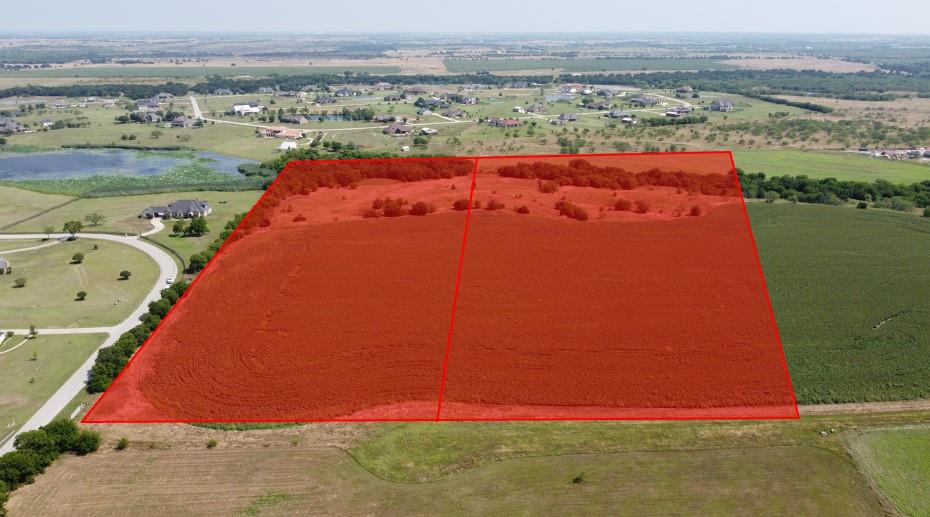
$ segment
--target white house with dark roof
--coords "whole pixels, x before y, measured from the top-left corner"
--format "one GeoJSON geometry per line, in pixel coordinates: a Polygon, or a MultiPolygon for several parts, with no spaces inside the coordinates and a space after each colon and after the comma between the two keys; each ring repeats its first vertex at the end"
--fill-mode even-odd
{"type": "Polygon", "coordinates": [[[201,200],[178,200],[173,203],[165,205],[153,205],[143,210],[139,217],[149,219],[157,217],[182,219],[208,215],[212,212],[212,208],[207,201],[201,200]]]}
{"type": "Polygon", "coordinates": [[[0,258],[0,275],[8,274],[12,274],[12,270],[11,263],[7,260],[1,257],[0,258]]]}

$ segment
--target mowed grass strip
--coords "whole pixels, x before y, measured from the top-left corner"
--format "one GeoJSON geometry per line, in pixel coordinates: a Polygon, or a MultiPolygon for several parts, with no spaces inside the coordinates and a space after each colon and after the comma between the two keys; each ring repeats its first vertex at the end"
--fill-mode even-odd
{"type": "Polygon", "coordinates": [[[40,213],[53,207],[61,205],[73,199],[69,196],[46,194],[9,187],[0,186],[0,230],[16,222],[40,213]]]}
{"type": "Polygon", "coordinates": [[[798,400],[802,404],[930,398],[930,328],[926,323],[930,318],[930,255],[930,219],[886,211],[807,205],[750,203],[748,209],[798,400]]]}
{"type": "Polygon", "coordinates": [[[337,74],[346,72],[378,74],[395,74],[400,72],[400,67],[385,65],[369,65],[365,66],[206,66],[199,67],[187,66],[168,67],[164,66],[109,66],[87,67],[69,67],[12,71],[0,71],[0,77],[19,78],[93,78],[126,77],[132,78],[147,77],[191,78],[214,76],[235,76],[250,75],[255,76],[337,74]]]}
{"type": "Polygon", "coordinates": [[[138,217],[142,210],[151,205],[164,205],[180,199],[197,199],[206,200],[214,211],[207,217],[210,233],[202,237],[172,237],[170,233],[174,221],[165,220],[166,229],[151,236],[153,240],[177,251],[185,259],[191,254],[205,249],[225,226],[226,222],[239,213],[247,212],[261,195],[261,191],[223,192],[219,191],[195,191],[131,196],[83,198],[58,209],[49,211],[36,218],[9,228],[9,232],[42,232],[44,226],[49,225],[60,231],[65,221],[72,220],[84,221],[86,214],[95,213],[104,215],[107,219],[98,226],[85,225],[86,231],[138,233],[149,231],[153,228],[150,221],[138,217]]]}
{"type": "Polygon", "coordinates": [[[858,461],[868,475],[898,510],[907,515],[930,515],[930,464],[930,427],[918,427],[870,431],[854,437],[851,441],[851,448],[858,461]]]}
{"type": "Polygon", "coordinates": [[[768,176],[778,176],[789,175],[794,176],[805,175],[812,178],[830,178],[870,182],[878,179],[882,179],[895,183],[911,184],[930,179],[930,166],[911,161],[895,161],[879,159],[850,153],[836,153],[790,150],[752,150],[733,152],[736,165],[747,173],[763,172],[768,176]]]}
{"type": "Polygon", "coordinates": [[[157,264],[142,251],[120,243],[80,238],[72,242],[65,242],[45,248],[9,255],[14,274],[0,276],[0,328],[25,328],[31,325],[50,328],[98,327],[115,325],[127,317],[153,286],[158,274],[157,264]],[[130,280],[120,280],[119,273],[126,269],[132,273],[130,280]],[[72,257],[77,253],[82,253],[85,259],[79,264],[72,263],[72,257]],[[27,279],[25,287],[14,287],[14,281],[19,278],[27,279]],[[76,294],[84,290],[88,297],[82,301],[76,301],[76,294]]]}
{"type": "Polygon", "coordinates": [[[83,458],[68,456],[55,463],[35,483],[16,490],[7,506],[13,515],[69,515],[88,512],[100,515],[117,515],[131,500],[135,515],[213,515],[380,514],[415,515],[460,514],[541,515],[557,510],[586,514],[618,514],[785,515],[792,514],[881,515],[881,507],[856,470],[838,454],[813,447],[791,447],[543,456],[505,460],[480,466],[434,482],[414,484],[389,482],[371,475],[341,450],[330,447],[252,447],[223,449],[222,441],[217,449],[130,449],[123,451],[105,450],[83,458]]]}
{"type": "Polygon", "coordinates": [[[105,334],[40,335],[34,339],[31,339],[14,349],[26,337],[21,335],[15,336],[6,342],[0,351],[10,350],[0,355],[0,439],[10,432],[16,429],[32,415],[92,353],[105,340],[105,334]]]}

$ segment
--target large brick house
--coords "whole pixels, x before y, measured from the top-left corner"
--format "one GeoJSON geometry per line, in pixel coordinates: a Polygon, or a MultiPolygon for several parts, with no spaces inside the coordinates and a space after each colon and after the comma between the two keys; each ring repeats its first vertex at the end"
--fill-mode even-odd
{"type": "Polygon", "coordinates": [[[148,207],[142,211],[139,217],[149,219],[157,217],[181,219],[207,215],[213,211],[208,202],[203,200],[178,200],[173,203],[165,205],[156,205],[148,207]]]}

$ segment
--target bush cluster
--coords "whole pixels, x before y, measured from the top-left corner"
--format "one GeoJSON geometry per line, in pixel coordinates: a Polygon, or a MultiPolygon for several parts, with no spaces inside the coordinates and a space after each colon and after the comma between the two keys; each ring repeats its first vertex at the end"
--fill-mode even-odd
{"type": "Polygon", "coordinates": [[[195,273],[201,271],[206,265],[212,257],[222,246],[245,217],[245,212],[235,216],[229,221],[225,225],[224,229],[214,241],[208,246],[207,250],[193,254],[188,260],[187,273],[195,273]]]}
{"type": "Polygon", "coordinates": [[[494,199],[490,199],[485,205],[485,209],[490,211],[504,209],[506,205],[494,199]]]}
{"type": "Polygon", "coordinates": [[[701,174],[682,171],[671,171],[654,168],[646,171],[634,173],[618,167],[599,167],[581,158],[571,160],[567,165],[543,162],[521,163],[501,167],[496,171],[500,176],[527,179],[537,179],[539,190],[543,192],[553,192],[558,186],[567,185],[586,187],[618,189],[628,190],[643,186],[657,186],[674,187],[692,193],[700,193],[710,195],[739,195],[733,177],[726,174],[701,174]]]}
{"type": "Polygon", "coordinates": [[[364,218],[394,217],[398,217],[406,215],[421,216],[427,215],[436,211],[436,207],[432,204],[421,201],[416,202],[411,205],[410,202],[402,198],[396,198],[387,197],[383,198],[379,198],[372,202],[371,208],[362,213],[364,218]]]}
{"type": "MultiPolygon", "coordinates": [[[[469,198],[461,198],[463,199],[456,200],[453,204],[453,209],[457,211],[465,211],[469,209],[469,198]]],[[[481,205],[480,201],[476,200],[471,203],[471,208],[480,209],[481,205]]]]}
{"type": "Polygon", "coordinates": [[[738,170],[739,178],[745,198],[766,199],[770,192],[777,194],[780,198],[807,203],[824,204],[837,204],[851,200],[867,202],[871,201],[884,204],[888,207],[903,210],[909,210],[915,206],[920,207],[930,207],[930,179],[909,185],[895,184],[881,179],[870,182],[839,180],[833,178],[815,179],[804,176],[782,176],[768,177],[763,173],[744,173],[738,170]]]}
{"type": "Polygon", "coordinates": [[[559,212],[559,214],[574,219],[581,221],[586,221],[589,217],[587,211],[581,207],[565,200],[556,202],[555,207],[559,212]]]}
{"type": "Polygon", "coordinates": [[[14,443],[17,449],[0,457],[0,515],[6,515],[2,505],[7,499],[9,493],[21,485],[33,482],[35,476],[41,473],[56,459],[62,454],[67,453],[82,455],[94,452],[98,449],[100,442],[99,434],[93,431],[81,430],[70,419],[58,419],[36,430],[25,432],[17,436],[14,443]]]}

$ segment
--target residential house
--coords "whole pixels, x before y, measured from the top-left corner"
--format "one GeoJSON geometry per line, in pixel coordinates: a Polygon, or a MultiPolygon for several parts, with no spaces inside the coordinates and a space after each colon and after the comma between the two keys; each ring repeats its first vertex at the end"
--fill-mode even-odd
{"type": "Polygon", "coordinates": [[[432,128],[424,127],[420,130],[420,134],[425,135],[434,135],[438,134],[438,130],[432,128]]]}
{"type": "Polygon", "coordinates": [[[462,118],[466,116],[466,112],[460,109],[455,108],[451,108],[441,112],[441,115],[446,117],[453,118],[462,118]]]}
{"type": "Polygon", "coordinates": [[[388,90],[392,88],[392,84],[388,82],[382,82],[384,81],[380,82],[377,82],[374,86],[375,90],[379,91],[383,91],[388,90]]]}
{"type": "Polygon", "coordinates": [[[336,91],[335,94],[336,97],[347,97],[359,95],[359,91],[353,90],[345,87],[336,91]]]}
{"type": "Polygon", "coordinates": [[[12,267],[10,262],[4,258],[0,257],[0,275],[8,274],[12,274],[12,267]]]}
{"type": "Polygon", "coordinates": [[[171,127],[184,128],[188,128],[193,126],[193,121],[186,116],[180,115],[171,120],[170,125],[171,127]]]}
{"type": "Polygon", "coordinates": [[[300,125],[309,123],[309,120],[305,117],[301,115],[293,114],[283,115],[278,119],[283,123],[298,124],[300,125]]]}
{"type": "Polygon", "coordinates": [[[216,96],[223,95],[233,95],[233,91],[231,89],[227,88],[221,88],[213,90],[212,95],[216,96]]]}
{"type": "Polygon", "coordinates": [[[300,129],[295,129],[283,127],[271,127],[267,128],[263,128],[259,131],[259,135],[265,138],[274,138],[296,140],[304,137],[304,131],[300,129]]]}
{"type": "Polygon", "coordinates": [[[568,122],[573,122],[578,120],[578,115],[574,113],[561,113],[558,118],[563,121],[568,122]]]}
{"type": "Polygon", "coordinates": [[[172,100],[174,97],[174,95],[170,93],[165,92],[161,92],[154,97],[156,99],[160,102],[166,102],[172,100]]]}
{"type": "Polygon", "coordinates": [[[636,97],[629,100],[630,104],[641,107],[652,107],[658,104],[658,99],[654,97],[648,96],[639,96],[641,97],[636,97]]]}
{"type": "Polygon", "coordinates": [[[446,101],[441,99],[431,98],[419,98],[415,103],[415,105],[421,108],[425,108],[433,110],[440,109],[444,109],[450,107],[450,104],[446,101]]]}
{"type": "Polygon", "coordinates": [[[275,92],[274,88],[270,87],[259,87],[258,90],[258,94],[266,94],[271,95],[275,93],[275,92]]]}
{"type": "Polygon", "coordinates": [[[448,93],[443,95],[443,99],[447,100],[447,101],[461,104],[472,105],[480,103],[478,97],[474,96],[467,95],[460,93],[448,93]]]}
{"type": "Polygon", "coordinates": [[[412,130],[411,126],[406,126],[402,124],[396,123],[384,128],[383,133],[392,136],[405,136],[409,135],[412,130]]]}
{"type": "Polygon", "coordinates": [[[157,113],[153,112],[149,112],[142,114],[141,120],[145,123],[158,123],[162,121],[162,116],[157,113]]]}
{"type": "Polygon", "coordinates": [[[409,96],[423,95],[429,92],[426,89],[420,86],[412,86],[414,87],[409,87],[404,90],[403,93],[409,96]]]}
{"type": "Polygon", "coordinates": [[[726,99],[715,99],[710,105],[709,109],[712,111],[723,112],[728,112],[733,110],[735,106],[734,107],[733,103],[726,99]]]}
{"type": "Polygon", "coordinates": [[[611,107],[610,103],[605,101],[590,100],[585,102],[580,105],[586,109],[603,110],[607,110],[611,107]]]}
{"type": "Polygon", "coordinates": [[[247,115],[258,114],[262,113],[266,109],[263,105],[256,103],[248,103],[244,104],[237,104],[233,105],[231,112],[236,115],[242,116],[247,115]]]}
{"type": "Polygon", "coordinates": [[[519,120],[510,118],[506,119],[496,118],[492,118],[488,120],[488,124],[493,127],[510,128],[520,127],[521,123],[519,120]]]}
{"type": "Polygon", "coordinates": [[[337,102],[333,96],[327,95],[319,95],[315,97],[313,102],[318,105],[333,104],[337,102]]]}
{"type": "Polygon", "coordinates": [[[54,121],[53,121],[49,119],[45,119],[40,122],[40,123],[43,128],[48,128],[54,125],[54,121]]]}
{"type": "Polygon", "coordinates": [[[391,102],[395,102],[403,100],[403,97],[399,95],[393,94],[392,95],[388,95],[384,97],[384,101],[391,102]]]}
{"type": "Polygon", "coordinates": [[[685,94],[693,93],[694,90],[692,86],[684,85],[679,87],[674,90],[678,93],[685,94]]]}
{"type": "Polygon", "coordinates": [[[533,113],[538,114],[547,112],[547,108],[545,104],[541,103],[535,103],[526,107],[525,110],[526,113],[533,113]]]}
{"type": "Polygon", "coordinates": [[[283,152],[291,150],[297,150],[297,142],[289,140],[283,142],[279,145],[278,150],[283,152]]]}
{"type": "Polygon", "coordinates": [[[212,209],[208,202],[203,200],[178,200],[173,203],[165,205],[153,205],[143,210],[139,217],[149,219],[157,217],[183,219],[181,218],[204,217],[211,213],[212,209]]]}
{"type": "Polygon", "coordinates": [[[384,123],[397,121],[397,116],[390,114],[376,114],[372,119],[373,122],[384,123]]]}

